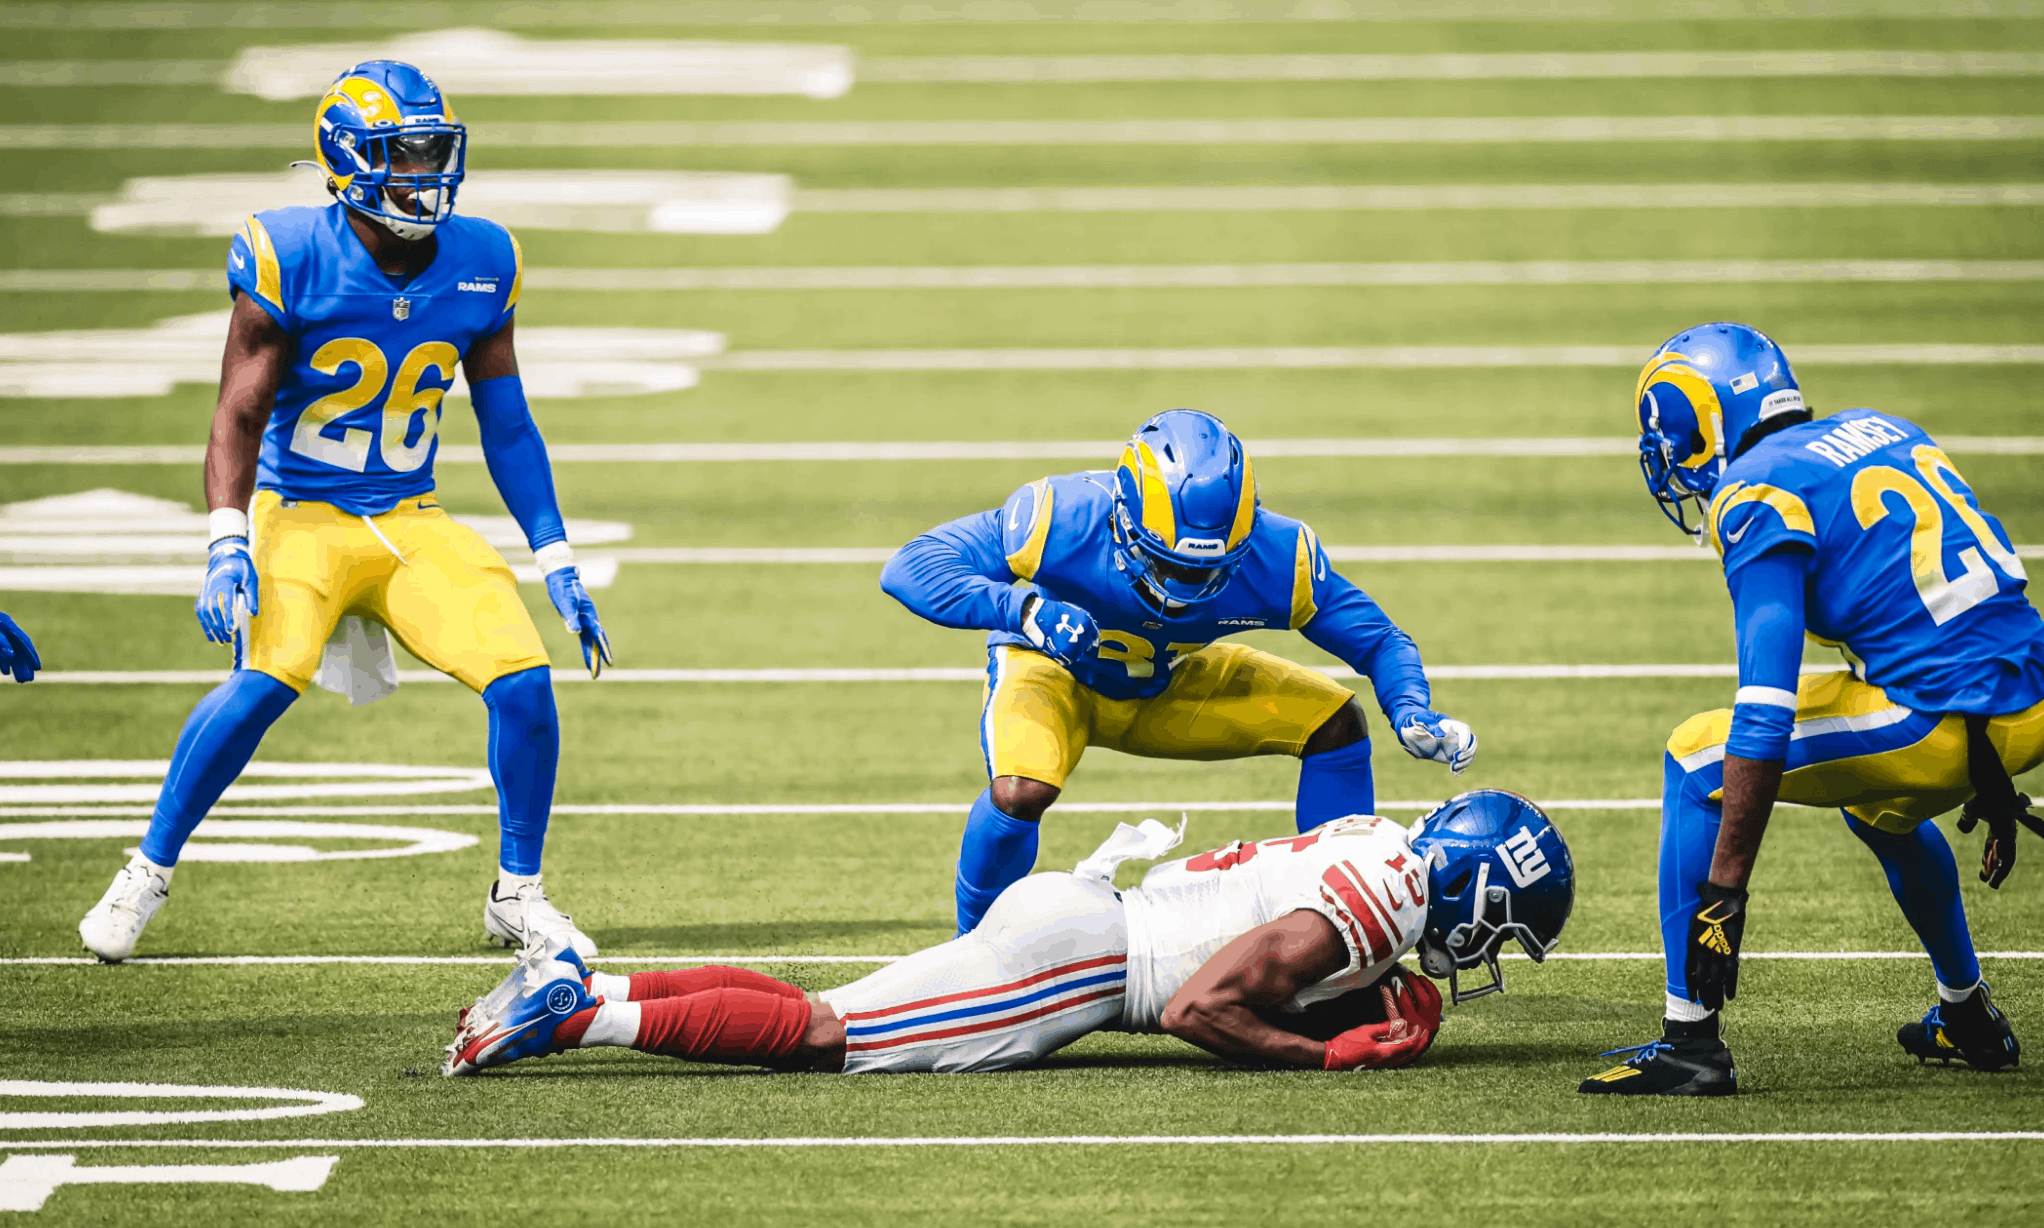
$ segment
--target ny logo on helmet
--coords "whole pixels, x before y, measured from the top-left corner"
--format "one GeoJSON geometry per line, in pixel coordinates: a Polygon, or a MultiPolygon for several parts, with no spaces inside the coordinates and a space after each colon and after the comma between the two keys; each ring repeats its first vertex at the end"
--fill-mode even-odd
{"type": "Polygon", "coordinates": [[[1551,868],[1543,851],[1539,848],[1536,836],[1527,825],[1522,827],[1498,847],[1500,858],[1517,886],[1523,889],[1547,875],[1551,868]]]}

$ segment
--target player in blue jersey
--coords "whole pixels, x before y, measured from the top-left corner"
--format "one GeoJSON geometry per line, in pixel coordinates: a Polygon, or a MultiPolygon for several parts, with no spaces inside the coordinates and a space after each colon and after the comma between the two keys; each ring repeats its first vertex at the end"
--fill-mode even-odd
{"type": "Polygon", "coordinates": [[[1664,1036],[1580,1087],[1584,1093],[1710,1095],[1736,1092],[1736,1071],[1719,1031],[1719,1008],[1735,995],[1750,872],[1775,801],[1841,809],[1847,828],[1879,858],[1895,898],[1932,960],[1938,1004],[1897,1033],[1906,1052],[1992,1070],[2015,1065],[2020,1049],[2007,1019],[1991,1002],[1968,932],[1954,855],[1932,818],[1964,805],[1960,831],[1988,823],[1981,878],[1997,888],[2013,863],[2018,823],[2044,832],[2009,779],[2044,762],[2044,623],[2024,595],[2025,571],[2001,525],[1981,508],[1945,453],[1915,424],[1862,408],[1813,421],[1784,354],[1770,338],[1747,326],[1714,322],[1675,335],[1650,358],[1636,389],[1643,467],[1651,492],[1678,527],[1705,535],[1721,556],[1735,614],[1739,683],[1733,708],[1699,714],[1675,729],[1665,756],[1659,891],[1667,991],[1664,1036]],[[1800,676],[1804,637],[1841,649],[1851,670],[1800,676]]]}
{"type": "Polygon", "coordinates": [[[491,476],[534,551],[553,603],[579,641],[593,677],[609,659],[609,648],[566,538],[544,445],[525,403],[512,340],[523,258],[504,227],[453,212],[465,164],[466,133],[433,83],[411,65],[381,60],[354,65],[337,78],[316,109],[316,162],[336,203],[253,214],[230,243],[228,273],[234,305],[205,470],[212,548],[196,615],[209,639],[234,645],[234,672],[187,719],[141,849],[79,925],[85,947],[106,962],[126,958],[165,897],[183,843],[247,763],[265,732],[312,680],[344,615],[381,623],[415,656],[478,691],[489,713],[488,760],[500,801],[500,872],[484,903],[485,932],[507,946],[570,934],[579,951],[589,939],[546,899],[539,864],[554,788],[560,736],[546,653],[503,558],[476,533],[450,519],[433,493],[441,402],[459,369],[467,379],[491,476]]]}
{"type": "Polygon", "coordinates": [[[27,634],[6,614],[0,612],[0,676],[11,676],[17,684],[31,682],[42,667],[39,655],[27,634]]]}
{"type": "Polygon", "coordinates": [[[1380,707],[1408,753],[1464,771],[1478,747],[1470,726],[1432,711],[1428,683],[1414,642],[1362,591],[1334,571],[1310,527],[1260,507],[1250,462],[1240,442],[1216,417],[1175,409],[1144,422],[1124,449],[1118,469],[1045,477],[1016,490],[1004,506],[941,525],[903,546],[882,571],[881,587],[912,611],[943,626],[988,630],[988,670],[980,739],[990,786],[972,803],[955,881],[958,931],[970,932],[999,893],[1034,868],[1040,819],[1089,745],[1157,758],[1217,760],[1272,753],[1301,757],[1295,821],[1301,833],[1337,817],[1374,812],[1371,748],[1362,710],[1351,692],[1322,673],[1242,645],[1214,641],[1256,627],[1294,629],[1370,678],[1380,707]]]}

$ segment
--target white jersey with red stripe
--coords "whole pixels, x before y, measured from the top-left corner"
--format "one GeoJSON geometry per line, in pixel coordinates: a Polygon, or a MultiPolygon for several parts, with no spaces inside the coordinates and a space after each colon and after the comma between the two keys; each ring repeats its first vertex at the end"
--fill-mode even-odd
{"type": "Polygon", "coordinates": [[[1368,815],[1334,820],[1300,836],[1233,844],[1151,868],[1137,888],[1122,892],[1128,945],[1124,1028],[1136,1031],[1156,1031],[1171,996],[1210,958],[1234,938],[1290,912],[1306,908],[1327,917],[1341,935],[1350,957],[1345,968],[1297,995],[1286,1007],[1296,1010],[1371,984],[1418,942],[1427,918],[1425,860],[1410,847],[1408,830],[1393,821],[1368,815]]]}

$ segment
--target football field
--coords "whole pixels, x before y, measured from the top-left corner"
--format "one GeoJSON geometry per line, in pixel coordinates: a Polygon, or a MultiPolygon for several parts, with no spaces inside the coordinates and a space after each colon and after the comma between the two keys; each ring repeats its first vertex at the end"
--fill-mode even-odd
{"type": "MultiPolygon", "coordinates": [[[[0,1220],[61,1223],[1344,1224],[2036,1223],[2044,1213],[2044,1079],[1916,1064],[1893,1037],[1933,1003],[1930,969],[1871,859],[1832,812],[1778,809],[1756,872],[1739,999],[1726,1012],[1743,1095],[1713,1102],[1577,1096],[1575,1084],[1657,1033],[1663,994],[1654,886],[1662,747],[1672,727],[1737,687],[1729,603],[1718,567],[1658,515],[1638,473],[1631,394],[1638,365],[1666,335],[1707,319],[1745,320],[1782,343],[1817,414],[1866,405],[1922,423],[2032,563],[2044,553],[2044,7],[2016,0],[1569,0],[1433,5],[1414,0],[455,3],[0,5],[0,606],[35,637],[47,674],[0,690],[0,1220]],[[498,844],[481,702],[408,658],[397,694],[364,707],[309,689],[186,850],[171,898],[126,966],[92,964],[75,928],[141,834],[184,716],[228,666],[191,617],[204,557],[200,459],[215,399],[227,232],[175,216],[164,192],[231,216],[255,208],[192,176],[272,176],[311,152],[310,97],[234,89],[254,49],[344,44],[325,76],[399,35],[487,27],[522,42],[707,40],[768,45],[743,80],[680,93],[625,82],[623,49],[558,93],[505,70],[491,93],[417,52],[469,126],[474,211],[503,198],[526,261],[517,335],[563,504],[617,661],[592,683],[539,582],[520,587],[553,657],[564,740],[545,879],[615,971],[726,961],[825,989],[952,935],[952,871],[966,807],[980,790],[981,636],[926,625],[878,591],[880,562],[923,528],[989,507],[1041,474],[1108,466],[1140,420],[1177,405],[1214,411],[1247,441],[1265,506],[1309,522],[1339,567],[1415,637],[1438,707],[1475,727],[1482,752],[1462,778],[1400,754],[1370,702],[1380,810],[1405,822],[1463,788],[1508,788],[1548,805],[1578,864],[1576,909],[1554,958],[1506,963],[1510,992],[1456,1007],[1417,1067],[1356,1075],[1243,1071],[1168,1037],[1095,1034],[1028,1072],[965,1076],[764,1075],[618,1050],[580,1051],[456,1081],[438,1074],[456,1014],[509,968],[479,924],[498,844]],[[486,195],[488,182],[597,182],[612,194],[565,205],[486,195]]],[[[1123,820],[1189,817],[1185,851],[1292,831],[1293,759],[1174,764],[1094,751],[1045,821],[1039,869],[1069,868],[1123,820]]],[[[1986,974],[2020,1036],[2044,1046],[2044,844],[2031,839],[2001,892],[1974,881],[1981,837],[1953,841],[1986,974]]],[[[465,398],[451,397],[437,489],[457,517],[504,517],[465,398]]],[[[1245,642],[1340,672],[1296,634],[1256,631],[1245,642]]]]}

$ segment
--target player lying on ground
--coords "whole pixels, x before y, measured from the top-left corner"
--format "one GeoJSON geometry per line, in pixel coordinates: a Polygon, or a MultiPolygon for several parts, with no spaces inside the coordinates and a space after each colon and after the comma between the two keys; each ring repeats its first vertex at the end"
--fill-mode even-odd
{"type": "Polygon", "coordinates": [[[0,676],[12,676],[16,683],[31,682],[42,665],[33,643],[25,632],[6,614],[0,612],[0,676]]]}
{"type": "Polygon", "coordinates": [[[1659,888],[1667,982],[1665,1034],[1619,1067],[1583,1082],[1584,1093],[1722,1095],[1736,1091],[1736,1069],[1720,1037],[1719,1008],[1735,995],[1750,872],[1775,800],[1841,809],[1847,828],[1879,858],[1895,898],[1932,959],[1938,1005],[1896,1035],[1906,1052],[1996,1069],[2016,1064],[2020,1050],[2007,1019],[1990,1001],[1967,927],[1953,853],[1931,818],[1965,805],[1962,832],[1984,817],[1990,828],[1981,878],[1997,888],[2013,863],[2018,821],[2044,832],[2009,779],[2044,762],[2044,623],[2024,596],[2025,571],[2001,526],[1979,506],[1943,451],[1914,423],[1860,408],[1813,422],[1781,348],[1754,328],[1716,322],[1671,337],[1649,361],[1635,390],[1648,488],[1679,528],[1707,535],[1721,557],[1734,608],[1740,682],[1732,708],[1697,715],[1674,731],[1666,749],[1659,888]],[[1842,650],[1852,670],[1799,677],[1805,635],[1842,650]],[[1690,500],[1703,518],[1694,529],[1685,521],[1690,500]]]}
{"type": "Polygon", "coordinates": [[[337,201],[325,208],[294,207],[251,215],[230,245],[228,274],[234,303],[205,470],[212,552],[196,614],[209,639],[234,645],[234,672],[187,719],[142,847],[79,926],[85,948],[106,962],[126,958],[165,898],[183,843],[249,761],[262,737],[316,675],[349,674],[343,642],[327,643],[347,615],[387,627],[411,654],[478,691],[489,713],[488,760],[500,803],[500,874],[484,902],[485,933],[509,945],[561,933],[586,950],[591,944],[547,899],[539,879],[560,743],[547,655],[503,558],[474,531],[450,519],[433,493],[441,402],[459,365],[466,376],[491,477],[534,551],[552,597],[595,675],[610,651],[568,546],[544,445],[527,409],[512,339],[523,257],[503,226],[452,212],[464,166],[466,134],[431,81],[410,65],[378,59],[345,70],[317,108],[317,165],[337,201]]]}
{"type": "Polygon", "coordinates": [[[1045,477],[1016,491],[1004,506],[942,525],[907,543],[882,571],[881,587],[913,611],[943,626],[988,630],[988,674],[980,739],[990,786],[973,802],[964,833],[955,888],[958,932],[969,932],[995,897],[1035,866],[1039,821],[1089,745],[1158,758],[1214,760],[1276,753],[1301,757],[1295,820],[1302,832],[1335,817],[1375,811],[1371,747],[1361,707],[1349,690],[1319,672],[1254,649],[1213,641],[1255,627],[1291,628],[1370,678],[1381,709],[1407,752],[1464,771],[1478,746],[1469,726],[1431,710],[1429,686],[1415,644],[1366,594],[1334,571],[1310,527],[1261,508],[1249,459],[1239,441],[1212,415],[1175,409],[1144,422],[1124,450],[1118,469],[1045,477]]]}
{"type": "Polygon", "coordinates": [[[1096,1030],[1165,1032],[1232,1060],[1331,1071],[1408,1064],[1426,1050],[1440,1023],[1441,996],[1425,978],[1405,974],[1396,961],[1417,945],[1424,969],[1449,981],[1456,1002],[1503,988],[1497,952],[1512,937],[1537,961],[1553,949],[1573,903],[1573,867],[1565,841],[1537,807],[1513,794],[1483,790],[1453,798],[1411,829],[1367,815],[1332,820],[1300,836],[1231,845],[1150,869],[1138,887],[1117,893],[1111,879],[1120,861],[1155,857],[1178,843],[1178,834],[1153,820],[1117,833],[1074,871],[1037,874],[1010,885],[971,933],[905,958],[849,985],[814,994],[754,972],[724,966],[623,976],[589,971],[574,951],[552,946],[532,956],[464,1015],[443,1070],[454,1076],[577,1047],[622,1046],[699,1061],[853,1073],[990,1071],[1026,1066],[1096,1030]],[[1492,983],[1463,992],[1459,971],[1487,966],[1492,983]]]}

